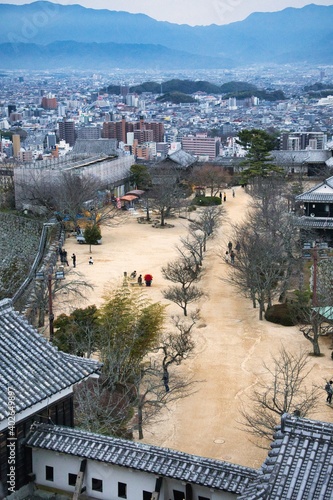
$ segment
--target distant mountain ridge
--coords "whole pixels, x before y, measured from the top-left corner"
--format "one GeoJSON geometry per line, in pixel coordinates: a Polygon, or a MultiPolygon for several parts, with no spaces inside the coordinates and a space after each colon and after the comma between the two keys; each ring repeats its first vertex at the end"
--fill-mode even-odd
{"type": "Polygon", "coordinates": [[[308,62],[319,64],[331,64],[333,44],[333,6],[320,6],[311,4],[299,9],[289,8],[274,13],[253,13],[246,20],[225,25],[195,26],[181,25],[157,21],[145,15],[105,10],[88,9],[79,5],[61,5],[43,1],[22,5],[0,4],[0,68],[30,68],[42,69],[48,66],[50,56],[57,68],[69,66],[75,68],[87,64],[89,69],[105,67],[134,68],[215,68],[238,66],[248,64],[308,62]],[[29,44],[29,50],[22,45],[29,44]]]}

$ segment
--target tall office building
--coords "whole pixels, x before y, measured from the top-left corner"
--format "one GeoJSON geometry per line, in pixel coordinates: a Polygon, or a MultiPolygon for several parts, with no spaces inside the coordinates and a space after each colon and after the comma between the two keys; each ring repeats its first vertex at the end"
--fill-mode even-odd
{"type": "Polygon", "coordinates": [[[138,140],[144,142],[146,141],[163,142],[164,138],[164,124],[160,122],[145,122],[143,118],[141,117],[139,122],[126,122],[124,116],[121,121],[115,122],[109,121],[103,123],[103,132],[102,136],[105,138],[114,138],[121,142],[126,143],[127,135],[128,132],[133,132],[138,134],[138,140]]]}
{"type": "Polygon", "coordinates": [[[12,138],[13,150],[13,154],[14,158],[18,158],[19,156],[21,147],[20,142],[20,135],[18,134],[13,134],[12,138]]]}
{"type": "Polygon", "coordinates": [[[59,139],[64,141],[69,144],[70,147],[74,146],[75,142],[75,124],[74,120],[68,120],[64,119],[63,121],[59,121],[58,123],[59,139]]]}
{"type": "Polygon", "coordinates": [[[51,94],[46,95],[48,96],[44,96],[42,97],[41,106],[42,108],[48,110],[53,110],[57,109],[58,105],[57,100],[55,96],[51,94]]]}
{"type": "Polygon", "coordinates": [[[291,133],[282,133],[280,140],[280,149],[285,150],[301,150],[312,149],[321,150],[325,149],[327,141],[327,134],[320,132],[295,132],[291,133]]]}
{"type": "Polygon", "coordinates": [[[237,110],[237,101],[235,97],[230,97],[228,100],[228,109],[231,110],[237,110]]]}
{"type": "Polygon", "coordinates": [[[126,97],[128,95],[129,91],[129,86],[127,85],[121,85],[120,88],[120,93],[122,97],[126,97]]]}
{"type": "Polygon", "coordinates": [[[47,133],[44,139],[44,148],[47,149],[55,149],[56,147],[56,136],[54,132],[50,132],[48,133],[47,133]]]}
{"type": "Polygon", "coordinates": [[[198,134],[195,136],[191,136],[183,137],[181,141],[183,150],[194,155],[201,156],[208,156],[209,160],[215,159],[219,152],[219,147],[220,143],[218,138],[213,138],[207,137],[207,134],[198,134]]]}
{"type": "Polygon", "coordinates": [[[15,104],[9,104],[7,110],[8,108],[8,118],[11,114],[12,113],[16,112],[16,108],[17,109],[15,104]]]}

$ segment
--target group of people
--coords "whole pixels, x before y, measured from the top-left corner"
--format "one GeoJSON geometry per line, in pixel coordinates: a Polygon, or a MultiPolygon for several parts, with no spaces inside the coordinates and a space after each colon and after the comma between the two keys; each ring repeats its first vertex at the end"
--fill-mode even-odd
{"type": "MultiPolygon", "coordinates": [[[[63,248],[59,246],[58,252],[60,259],[61,263],[66,265],[69,266],[69,264],[67,256],[68,255],[66,250],[63,248]]],[[[75,269],[76,265],[76,256],[74,252],[71,257],[73,266],[75,269]]]]}
{"type": "MultiPolygon", "coordinates": [[[[151,286],[151,281],[152,283],[153,278],[151,274],[147,274],[143,277],[142,278],[142,274],[140,274],[137,279],[139,286],[142,286],[144,280],[146,284],[146,286],[151,286]]],[[[135,271],[134,271],[130,274],[130,278],[133,279],[135,279],[137,275],[136,269],[135,271]]]]}
{"type": "MultiPolygon", "coordinates": [[[[222,191],[221,193],[220,191],[219,196],[222,202],[222,198],[225,203],[227,201],[227,197],[225,192],[224,191],[222,196],[222,191]]],[[[235,195],[235,191],[236,190],[232,189],[232,196],[234,199],[235,195]]]]}
{"type": "Polygon", "coordinates": [[[58,251],[60,258],[61,263],[66,265],[69,266],[68,260],[67,257],[67,251],[63,248],[60,247],[58,251]]]}
{"type": "MultiPolygon", "coordinates": [[[[233,249],[233,243],[230,241],[229,241],[227,246],[227,250],[225,254],[225,259],[227,263],[235,264],[235,257],[236,255],[234,250],[233,249]]],[[[236,252],[239,253],[240,251],[240,244],[238,240],[235,246],[235,248],[236,252]]]]}

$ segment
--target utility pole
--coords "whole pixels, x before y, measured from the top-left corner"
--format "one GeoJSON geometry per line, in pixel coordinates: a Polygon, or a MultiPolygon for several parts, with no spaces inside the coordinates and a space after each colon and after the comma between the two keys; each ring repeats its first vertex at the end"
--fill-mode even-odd
{"type": "Polygon", "coordinates": [[[54,332],[54,319],[53,308],[52,287],[52,275],[50,272],[48,275],[48,295],[49,315],[49,338],[50,342],[53,342],[54,332]]]}
{"type": "Polygon", "coordinates": [[[317,305],[317,269],[318,257],[317,246],[315,245],[313,249],[313,289],[312,304],[315,308],[317,305]]]}

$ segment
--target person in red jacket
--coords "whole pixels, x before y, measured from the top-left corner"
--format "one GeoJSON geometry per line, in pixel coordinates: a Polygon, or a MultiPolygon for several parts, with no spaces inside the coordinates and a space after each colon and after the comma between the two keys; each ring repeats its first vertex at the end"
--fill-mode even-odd
{"type": "Polygon", "coordinates": [[[151,281],[152,283],[153,278],[151,274],[147,274],[143,276],[145,277],[144,278],[146,285],[147,286],[151,286],[151,281]]]}

